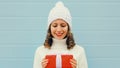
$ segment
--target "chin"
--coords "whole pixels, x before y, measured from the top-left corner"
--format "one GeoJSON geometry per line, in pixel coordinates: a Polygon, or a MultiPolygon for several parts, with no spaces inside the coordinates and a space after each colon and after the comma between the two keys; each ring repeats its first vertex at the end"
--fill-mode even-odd
{"type": "Polygon", "coordinates": [[[59,40],[64,39],[64,36],[56,36],[55,34],[54,38],[59,39],[59,40]]]}
{"type": "Polygon", "coordinates": [[[60,40],[64,38],[55,38],[60,40]]]}
{"type": "Polygon", "coordinates": [[[53,37],[57,39],[65,39],[63,38],[67,35],[66,34],[62,34],[61,36],[56,35],[58,34],[53,34],[53,37]]]}

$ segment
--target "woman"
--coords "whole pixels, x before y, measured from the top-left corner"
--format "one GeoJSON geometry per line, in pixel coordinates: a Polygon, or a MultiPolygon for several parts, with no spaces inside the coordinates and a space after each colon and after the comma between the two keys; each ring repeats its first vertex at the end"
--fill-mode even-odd
{"type": "Polygon", "coordinates": [[[75,42],[73,36],[71,32],[72,25],[71,24],[71,16],[69,11],[68,8],[66,8],[62,2],[58,2],[54,8],[50,11],[48,18],[48,31],[45,42],[44,41],[44,45],[37,48],[35,55],[33,68],[46,68],[48,64],[49,62],[50,64],[50,60],[45,57],[48,55],[54,55],[52,54],[56,55],[56,60],[55,65],[56,63],[56,68],[62,68],[64,64],[61,64],[65,62],[62,62],[63,57],[62,59],[61,56],[64,55],[71,55],[74,57],[69,60],[71,61],[64,61],[70,63],[71,67],[74,68],[88,68],[87,63],[86,57],[85,55],[84,48],[83,48],[80,46],[75,44],[75,42]]]}

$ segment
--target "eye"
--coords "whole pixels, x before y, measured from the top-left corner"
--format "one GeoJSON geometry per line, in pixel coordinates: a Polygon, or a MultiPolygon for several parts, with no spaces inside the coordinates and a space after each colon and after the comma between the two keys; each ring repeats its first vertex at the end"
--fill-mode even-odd
{"type": "Polygon", "coordinates": [[[57,24],[52,24],[52,27],[57,27],[57,24]]]}
{"type": "Polygon", "coordinates": [[[66,27],[66,24],[63,23],[62,25],[61,23],[61,27],[66,27]]]}

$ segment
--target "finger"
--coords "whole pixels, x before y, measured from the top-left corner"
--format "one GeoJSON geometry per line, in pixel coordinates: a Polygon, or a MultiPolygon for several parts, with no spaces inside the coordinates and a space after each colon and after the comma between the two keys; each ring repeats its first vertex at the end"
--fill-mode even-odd
{"type": "Polygon", "coordinates": [[[69,60],[76,61],[75,59],[71,59],[69,60]]]}
{"type": "Polygon", "coordinates": [[[42,64],[45,68],[46,67],[48,62],[46,62],[42,64]]]}
{"type": "Polygon", "coordinates": [[[72,68],[76,68],[77,64],[77,61],[74,59],[70,59],[70,61],[72,68]]]}
{"type": "Polygon", "coordinates": [[[49,59],[43,58],[42,61],[47,60],[49,59]]]}
{"type": "Polygon", "coordinates": [[[46,62],[42,62],[42,64],[47,64],[48,62],[47,60],[46,62]]]}
{"type": "Polygon", "coordinates": [[[71,62],[75,64],[77,64],[77,61],[74,59],[70,59],[70,63],[71,62]]]}
{"type": "Polygon", "coordinates": [[[41,63],[42,67],[45,68],[47,66],[48,60],[49,59],[44,59],[41,63]]]}
{"type": "Polygon", "coordinates": [[[72,62],[71,63],[70,61],[71,65],[76,66],[76,64],[72,62]]]}
{"type": "Polygon", "coordinates": [[[44,59],[43,58],[42,63],[47,62],[48,62],[48,59],[44,59]]]}
{"type": "Polygon", "coordinates": [[[47,60],[46,62],[42,62],[41,65],[43,66],[48,64],[47,60]]]}
{"type": "Polygon", "coordinates": [[[71,64],[72,68],[76,68],[76,65],[72,63],[71,64]]]}

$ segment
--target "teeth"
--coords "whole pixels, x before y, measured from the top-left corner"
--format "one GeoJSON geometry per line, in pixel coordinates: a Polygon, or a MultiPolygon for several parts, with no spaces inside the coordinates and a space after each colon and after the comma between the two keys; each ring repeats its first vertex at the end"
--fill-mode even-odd
{"type": "Polygon", "coordinates": [[[59,35],[63,35],[61,34],[56,34],[59,35]]]}
{"type": "Polygon", "coordinates": [[[62,35],[62,33],[58,34],[55,35],[62,35]]]}

